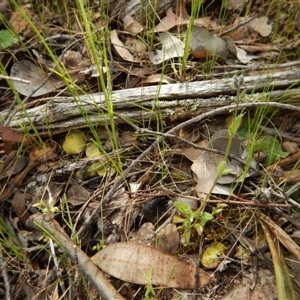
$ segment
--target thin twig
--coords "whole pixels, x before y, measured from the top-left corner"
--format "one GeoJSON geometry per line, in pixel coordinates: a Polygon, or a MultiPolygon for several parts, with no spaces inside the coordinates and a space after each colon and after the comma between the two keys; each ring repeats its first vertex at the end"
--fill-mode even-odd
{"type": "Polygon", "coordinates": [[[228,33],[233,31],[249,23],[257,17],[254,17],[256,16],[252,17],[240,23],[235,26],[233,26],[233,27],[223,31],[220,31],[220,34],[219,32],[220,36],[221,36],[228,33]]]}
{"type": "Polygon", "coordinates": [[[62,274],[60,270],[60,269],[55,252],[54,244],[52,239],[50,237],[49,242],[50,248],[52,255],[56,273],[56,275],[59,281],[59,284],[63,294],[64,294],[66,289],[64,283],[64,281],[62,279],[62,274]]]}
{"type": "Polygon", "coordinates": [[[159,227],[159,228],[156,229],[155,232],[149,235],[145,238],[143,239],[142,243],[146,245],[162,231],[166,226],[172,222],[173,218],[175,215],[177,211],[176,209],[173,209],[170,215],[159,227]]]}
{"type": "Polygon", "coordinates": [[[23,83],[30,84],[31,82],[27,80],[16,77],[6,76],[0,74],[0,79],[4,79],[8,80],[21,82],[23,83]]]}
{"type": "Polygon", "coordinates": [[[6,266],[7,264],[3,256],[2,250],[0,246],[0,267],[2,275],[3,281],[4,279],[5,293],[5,300],[11,300],[11,292],[9,278],[7,272],[7,268],[6,266]]]}

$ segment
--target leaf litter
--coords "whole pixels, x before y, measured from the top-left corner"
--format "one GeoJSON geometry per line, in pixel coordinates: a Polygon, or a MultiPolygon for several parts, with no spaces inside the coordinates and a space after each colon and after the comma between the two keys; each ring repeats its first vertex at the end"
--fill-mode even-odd
{"type": "MultiPolygon", "coordinates": [[[[258,1],[229,1],[221,7],[212,1],[204,1],[205,15],[201,10],[193,16],[191,1],[166,2],[164,8],[158,3],[155,17],[154,11],[135,3],[111,5],[111,28],[105,36],[101,30],[92,34],[107,45],[108,65],[99,50],[101,66],[97,65],[88,50],[82,25],[76,15],[78,8],[75,4],[69,7],[60,6],[59,11],[69,15],[68,26],[54,8],[41,1],[37,6],[50,12],[46,18],[26,3],[7,14],[5,5],[3,10],[17,40],[0,33],[3,71],[19,79],[10,81],[0,77],[3,84],[1,111],[3,124],[0,128],[1,146],[1,215],[2,247],[0,260],[8,262],[1,275],[6,284],[0,291],[1,295],[11,294],[11,298],[34,298],[38,293],[42,297],[60,298],[68,289],[70,298],[88,299],[88,294],[106,299],[146,299],[150,290],[154,299],[176,299],[194,297],[206,299],[228,299],[238,294],[256,300],[259,294],[277,298],[274,271],[279,268],[287,276],[291,273],[293,289],[286,281],[288,299],[297,299],[300,288],[295,266],[299,264],[299,197],[299,111],[283,105],[287,110],[265,110],[255,107],[243,111],[242,125],[231,136],[231,126],[227,121],[246,99],[247,85],[241,82],[231,90],[235,107],[216,114],[212,111],[197,123],[192,104],[187,108],[191,117],[180,120],[180,107],[173,115],[169,111],[161,124],[157,116],[163,109],[158,98],[149,107],[142,101],[134,103],[132,111],[142,107],[143,123],[115,114],[116,126],[106,122],[103,127],[87,118],[85,126],[70,128],[64,124],[55,135],[46,127],[39,133],[33,127],[39,123],[48,124],[54,119],[48,113],[54,100],[61,96],[73,96],[69,89],[89,95],[107,91],[98,85],[100,79],[114,91],[131,88],[152,87],[199,80],[201,86],[206,78],[231,78],[233,86],[236,78],[247,78],[251,73],[284,68],[297,59],[299,40],[298,15],[293,12],[286,22],[287,11],[296,11],[295,3],[285,3],[277,23],[273,21],[277,11],[270,1],[264,2],[270,9],[267,15],[258,1]],[[41,28],[55,58],[54,62],[26,19],[21,22],[22,12],[33,19],[36,27],[41,28]],[[42,122],[25,114],[27,109],[43,102],[47,103],[42,122]],[[18,128],[10,129],[10,119],[16,119],[16,111],[23,107],[23,115],[17,118],[18,128]],[[8,241],[27,259],[17,259],[14,265],[9,262],[16,253],[8,241]],[[263,234],[264,225],[277,243],[276,248],[263,234]],[[16,286],[10,273],[25,268],[25,274],[18,273],[16,286]],[[269,247],[273,257],[284,252],[285,260],[271,261],[269,247]],[[155,23],[151,29],[146,21],[152,13],[155,23]],[[36,225],[47,227],[47,234],[42,236],[36,225]],[[77,282],[81,270],[89,282],[77,282]],[[30,118],[31,126],[24,129],[23,121],[30,118]],[[89,269],[97,272],[98,276],[89,276],[89,269]],[[223,9],[227,14],[220,18],[216,17],[223,9]],[[74,243],[80,251],[74,256],[74,243]],[[156,114],[148,119],[148,110],[156,114]],[[18,99],[13,103],[13,89],[18,99]],[[66,251],[63,258],[59,246],[66,251]],[[100,270],[106,273],[107,281],[100,270]]],[[[108,21],[98,12],[92,21],[100,28],[108,21]]],[[[95,104],[94,113],[107,114],[107,110],[95,104]]],[[[72,119],[72,109],[64,115],[59,111],[60,119],[72,119]]],[[[276,277],[278,294],[282,295],[280,278],[276,277]]],[[[285,88],[291,91],[296,84],[292,83],[285,88]]],[[[291,103],[296,105],[299,98],[295,97],[291,103]]]]}

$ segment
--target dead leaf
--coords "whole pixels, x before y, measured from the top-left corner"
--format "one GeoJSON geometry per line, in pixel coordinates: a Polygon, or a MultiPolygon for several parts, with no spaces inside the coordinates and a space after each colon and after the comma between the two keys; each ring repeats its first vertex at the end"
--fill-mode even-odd
{"type": "MultiPolygon", "coordinates": [[[[192,265],[180,260],[174,256],[163,252],[155,248],[137,243],[126,243],[122,242],[109,245],[92,257],[91,260],[101,269],[110,275],[127,282],[144,285],[151,284],[161,286],[185,289],[195,288],[195,281],[196,267],[192,265]]],[[[212,276],[203,270],[200,270],[199,281],[198,287],[203,287],[212,281],[212,276]]]]}
{"type": "Polygon", "coordinates": [[[253,59],[257,59],[258,58],[257,56],[248,54],[246,51],[238,47],[236,47],[237,52],[237,56],[238,60],[242,63],[247,64],[253,60],[253,59]]]}
{"type": "Polygon", "coordinates": [[[135,58],[130,52],[127,48],[121,41],[118,36],[118,34],[116,30],[112,30],[110,35],[111,39],[111,42],[115,50],[120,57],[125,60],[131,62],[139,62],[139,59],[135,58]]]}
{"type": "Polygon", "coordinates": [[[17,62],[12,66],[10,75],[14,77],[18,77],[18,78],[26,80],[31,82],[29,84],[24,82],[16,81],[11,81],[14,87],[21,95],[28,96],[32,94],[32,92],[38,89],[31,97],[37,97],[51,92],[64,85],[62,81],[57,79],[52,76],[50,76],[48,80],[42,85],[44,81],[48,76],[39,68],[28,60],[23,60],[18,62],[17,62]]]}
{"type": "Polygon", "coordinates": [[[90,197],[90,193],[82,186],[74,182],[73,182],[70,187],[67,191],[66,195],[68,203],[72,204],[73,206],[82,205],[86,204],[90,197]]]}
{"type": "Polygon", "coordinates": [[[144,27],[131,16],[130,15],[126,15],[123,19],[124,27],[124,29],[133,34],[137,34],[143,31],[144,29],[144,27]]]}
{"type": "Polygon", "coordinates": [[[11,144],[20,143],[28,144],[32,143],[32,139],[30,137],[26,137],[21,133],[15,131],[7,127],[0,125],[0,136],[2,140],[3,141],[7,143],[13,143],[11,144]]]}
{"type": "Polygon", "coordinates": [[[162,19],[159,24],[157,24],[155,28],[155,32],[165,32],[169,30],[179,24],[180,24],[179,18],[174,14],[172,7],[170,7],[167,11],[166,16],[163,18],[162,19]]]}
{"type": "MultiPolygon", "coordinates": [[[[4,166],[6,168],[1,172],[0,179],[2,179],[8,177],[10,177],[22,171],[26,166],[28,162],[27,158],[23,156],[18,157],[18,156],[15,155],[14,159],[9,163],[8,161],[8,165],[4,166]]],[[[6,164],[6,161],[5,162],[6,164]]]]}
{"type": "Polygon", "coordinates": [[[19,220],[22,224],[22,225],[26,227],[26,222],[30,215],[27,209],[26,204],[26,194],[20,192],[16,192],[11,202],[13,210],[19,219],[19,220]]]}
{"type": "MultiPolygon", "coordinates": [[[[263,37],[266,37],[270,35],[272,31],[272,24],[268,24],[268,17],[262,17],[260,18],[256,18],[254,19],[250,22],[247,25],[257,32],[263,37]]],[[[242,21],[244,21],[248,18],[241,18],[242,21]]]]}
{"type": "Polygon", "coordinates": [[[236,47],[234,43],[230,38],[226,37],[222,38],[215,36],[209,32],[207,28],[196,26],[194,26],[192,31],[190,45],[194,57],[197,58],[203,59],[210,55],[215,55],[219,56],[223,58],[236,58],[236,47]]]}
{"type": "Polygon", "coordinates": [[[57,156],[57,152],[58,146],[55,141],[50,140],[46,140],[41,146],[39,145],[35,145],[31,150],[29,154],[29,157],[32,162],[37,161],[47,161],[55,159],[57,156]]]}
{"type": "Polygon", "coordinates": [[[140,83],[137,85],[138,87],[145,86],[149,86],[155,84],[167,84],[174,83],[174,80],[166,75],[160,74],[155,74],[148,76],[146,79],[142,79],[140,83]]]}
{"type": "Polygon", "coordinates": [[[230,0],[226,2],[222,2],[223,5],[229,10],[236,10],[240,12],[242,11],[245,6],[245,4],[249,1],[247,0],[230,0]]]}
{"type": "Polygon", "coordinates": [[[273,221],[269,217],[262,213],[258,211],[256,213],[258,217],[264,221],[269,229],[274,235],[281,243],[281,244],[289,250],[291,254],[293,254],[298,261],[300,261],[300,248],[284,230],[282,229],[273,221]]]}
{"type": "MultiPolygon", "coordinates": [[[[230,186],[226,186],[223,184],[229,184],[235,181],[242,172],[243,170],[240,163],[234,160],[227,160],[226,165],[226,169],[230,170],[229,174],[221,176],[217,181],[218,173],[217,167],[224,158],[224,156],[219,154],[214,153],[207,151],[201,151],[201,153],[191,166],[191,168],[194,173],[197,184],[195,188],[196,192],[200,195],[207,194],[212,190],[213,193],[220,194],[228,195],[230,191],[230,186]]],[[[220,130],[212,136],[210,141],[208,144],[208,148],[210,148],[221,151],[225,153],[227,145],[229,141],[229,135],[228,130],[220,130]]],[[[234,155],[241,158],[242,152],[241,144],[238,138],[234,137],[231,144],[229,153],[234,155]]]]}
{"type": "MultiPolygon", "coordinates": [[[[197,160],[197,159],[201,154],[202,156],[203,150],[197,149],[193,147],[188,147],[184,148],[178,149],[180,151],[176,151],[176,153],[182,154],[186,156],[189,160],[193,161],[197,160]]],[[[200,141],[195,143],[200,147],[207,147],[208,144],[208,140],[202,140],[200,141]]]]}
{"type": "Polygon", "coordinates": [[[160,37],[162,48],[161,50],[157,50],[155,54],[155,52],[149,52],[149,57],[150,61],[154,64],[159,64],[169,59],[174,58],[182,57],[184,54],[185,44],[179,39],[169,33],[162,33],[161,32],[160,37]]]}
{"type": "Polygon", "coordinates": [[[22,133],[17,132],[7,127],[0,125],[0,141],[2,141],[0,144],[0,153],[2,153],[9,154],[17,143],[21,143],[25,145],[31,144],[33,140],[29,137],[25,137],[22,133]]]}
{"type": "MultiPolygon", "coordinates": [[[[190,20],[190,16],[186,15],[182,15],[178,16],[174,14],[172,7],[170,7],[167,11],[166,16],[163,18],[161,20],[156,26],[155,28],[155,32],[166,32],[173,28],[173,27],[181,25],[185,25],[189,24],[190,20]]],[[[203,18],[198,18],[194,20],[194,25],[202,26],[211,28],[216,27],[219,25],[217,23],[212,21],[210,17],[205,17],[203,18]]]]}
{"type": "MultiPolygon", "coordinates": [[[[153,237],[147,245],[155,247],[167,253],[174,254],[177,252],[179,245],[180,241],[180,237],[177,228],[175,224],[168,224],[165,228],[158,233],[154,239],[153,237]]],[[[131,242],[135,242],[142,243],[150,237],[148,236],[155,236],[155,231],[154,226],[151,222],[147,222],[142,225],[137,233],[132,237],[131,242]]]]}
{"type": "Polygon", "coordinates": [[[24,17],[25,14],[29,19],[31,19],[33,14],[31,10],[28,7],[24,6],[23,6],[19,8],[21,9],[15,9],[12,14],[10,18],[9,23],[13,28],[15,32],[19,34],[25,30],[29,27],[29,23],[28,22],[24,17]]]}

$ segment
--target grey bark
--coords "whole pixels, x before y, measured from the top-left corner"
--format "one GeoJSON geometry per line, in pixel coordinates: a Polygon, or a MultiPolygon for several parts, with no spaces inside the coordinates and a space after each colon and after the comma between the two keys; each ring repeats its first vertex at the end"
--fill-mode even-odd
{"type": "MultiPolygon", "coordinates": [[[[163,119],[173,121],[192,117],[217,108],[236,102],[236,91],[232,86],[233,79],[216,79],[212,80],[144,87],[124,90],[112,91],[106,99],[103,93],[88,94],[76,97],[55,97],[36,100],[25,105],[27,112],[21,111],[13,112],[13,118],[9,125],[12,129],[20,130],[20,124],[30,129],[33,125],[42,135],[51,130],[52,134],[67,131],[71,129],[86,127],[92,125],[108,125],[112,122],[107,113],[107,102],[111,102],[115,113],[113,119],[116,124],[124,123],[124,119],[138,122],[156,120],[158,112],[163,119]]],[[[270,74],[245,77],[243,87],[247,94],[242,98],[241,102],[277,101],[289,103],[299,103],[300,92],[296,87],[299,83],[300,69],[292,70],[270,74]]],[[[7,116],[7,111],[1,111],[0,115],[4,120],[7,116]]]]}

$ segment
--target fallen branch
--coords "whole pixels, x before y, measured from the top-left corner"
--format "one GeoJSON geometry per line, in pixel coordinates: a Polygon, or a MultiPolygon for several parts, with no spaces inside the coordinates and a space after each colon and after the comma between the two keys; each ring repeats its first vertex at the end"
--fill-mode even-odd
{"type": "MultiPolygon", "coordinates": [[[[232,86],[232,79],[225,78],[196,82],[172,84],[159,86],[144,87],[112,92],[108,101],[112,101],[115,114],[114,118],[115,124],[123,123],[127,120],[140,122],[156,120],[158,111],[163,119],[172,121],[195,117],[200,114],[234,103],[236,92],[232,86]]],[[[34,126],[42,136],[50,130],[54,134],[72,129],[90,126],[92,124],[98,125],[111,124],[107,112],[106,100],[103,93],[98,93],[72,97],[55,97],[36,100],[25,105],[26,113],[19,111],[13,112],[12,120],[9,126],[17,130],[22,126],[26,126],[29,130],[34,126]]],[[[262,75],[245,77],[243,87],[247,94],[241,102],[279,101],[284,102],[299,102],[300,92],[295,87],[299,85],[300,69],[262,75]]],[[[3,119],[7,118],[8,111],[2,111],[0,115],[3,119]]]]}

